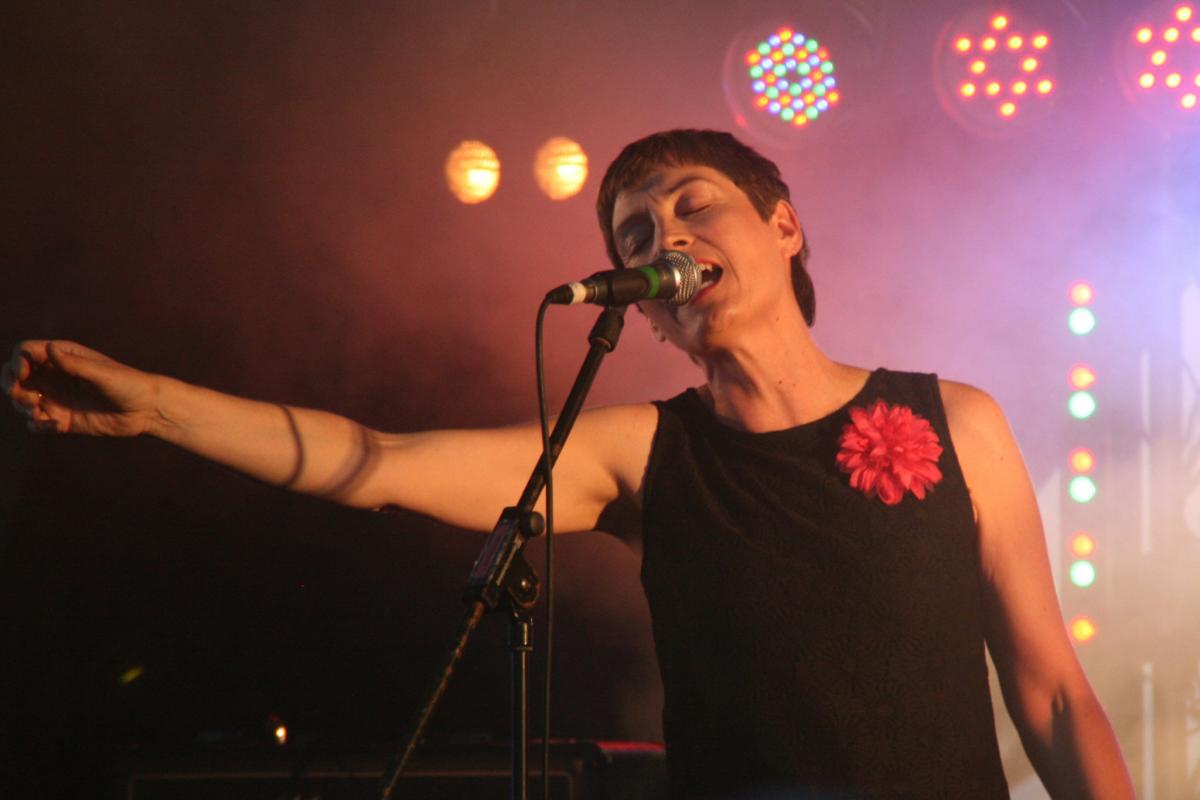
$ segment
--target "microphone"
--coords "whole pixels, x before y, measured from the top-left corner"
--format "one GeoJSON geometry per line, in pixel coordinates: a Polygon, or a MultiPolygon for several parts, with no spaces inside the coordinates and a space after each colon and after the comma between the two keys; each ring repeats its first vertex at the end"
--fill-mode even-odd
{"type": "Polygon", "coordinates": [[[601,271],[581,281],[564,284],[548,293],[546,298],[550,303],[570,305],[581,303],[615,306],[624,305],[642,300],[664,300],[674,305],[683,305],[692,299],[700,286],[700,269],[694,260],[683,251],[663,250],[652,264],[630,268],[601,271]]]}

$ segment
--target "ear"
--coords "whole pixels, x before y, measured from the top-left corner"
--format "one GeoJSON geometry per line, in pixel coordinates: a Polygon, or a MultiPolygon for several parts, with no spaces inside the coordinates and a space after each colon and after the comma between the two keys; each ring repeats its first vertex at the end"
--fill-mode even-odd
{"type": "Polygon", "coordinates": [[[800,252],[804,243],[803,232],[796,212],[789,202],[780,199],[770,220],[771,225],[776,232],[781,249],[788,259],[800,252]]]}

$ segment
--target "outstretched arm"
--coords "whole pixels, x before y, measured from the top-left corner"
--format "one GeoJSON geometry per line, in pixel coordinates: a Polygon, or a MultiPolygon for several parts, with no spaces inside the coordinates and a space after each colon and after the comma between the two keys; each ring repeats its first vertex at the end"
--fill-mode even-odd
{"type": "MultiPolygon", "coordinates": [[[[263,481],[356,507],[371,508],[395,505],[468,529],[489,530],[503,507],[515,501],[542,448],[536,424],[489,430],[434,431],[386,435],[334,414],[245,399],[134,369],[71,341],[30,341],[19,344],[4,369],[2,388],[34,430],[117,436],[152,435],[263,481]]],[[[557,528],[562,531],[594,529],[606,509],[635,501],[657,417],[652,406],[617,406],[583,413],[556,466],[557,528]]]]}
{"type": "Polygon", "coordinates": [[[1067,637],[1056,596],[1035,495],[1016,443],[998,405],[986,393],[962,384],[943,382],[942,392],[954,442],[975,507],[980,541],[981,573],[985,588],[986,640],[999,675],[1005,703],[1017,727],[1028,756],[1050,794],[1056,798],[1134,798],[1132,784],[1111,725],[1092,690],[1067,637]]]}

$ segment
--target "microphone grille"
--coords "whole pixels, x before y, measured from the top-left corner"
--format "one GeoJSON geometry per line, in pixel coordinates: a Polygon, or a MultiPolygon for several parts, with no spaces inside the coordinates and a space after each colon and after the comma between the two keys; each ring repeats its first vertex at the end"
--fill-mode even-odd
{"type": "Polygon", "coordinates": [[[666,301],[677,306],[683,305],[690,301],[698,291],[701,279],[698,264],[686,253],[675,250],[665,250],[660,256],[659,261],[668,265],[676,271],[679,277],[675,293],[666,301]]]}

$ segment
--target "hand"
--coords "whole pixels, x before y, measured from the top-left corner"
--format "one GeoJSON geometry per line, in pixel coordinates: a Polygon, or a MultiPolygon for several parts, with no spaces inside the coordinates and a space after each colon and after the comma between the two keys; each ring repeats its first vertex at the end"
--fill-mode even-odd
{"type": "Polygon", "coordinates": [[[69,341],[30,340],[18,344],[0,374],[0,390],[10,398],[15,408],[27,417],[30,430],[37,432],[69,432],[93,435],[134,436],[146,431],[155,414],[156,385],[154,376],[121,364],[93,350],[69,341]]]}

